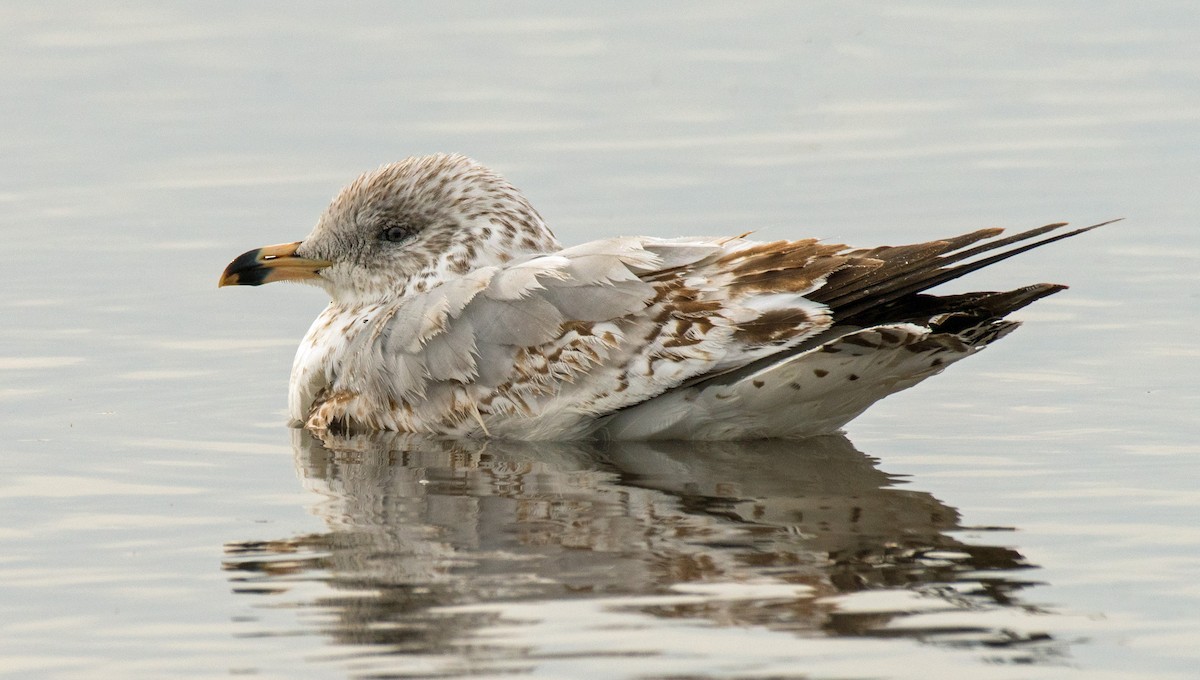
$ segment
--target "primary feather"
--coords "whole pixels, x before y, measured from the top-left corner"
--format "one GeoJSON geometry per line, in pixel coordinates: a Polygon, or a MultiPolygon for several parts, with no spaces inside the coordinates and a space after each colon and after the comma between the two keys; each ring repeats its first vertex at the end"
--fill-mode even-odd
{"type": "MultiPolygon", "coordinates": [[[[392,164],[362,176],[336,198],[307,239],[294,247],[294,262],[313,263],[311,272],[288,275],[322,285],[332,298],[301,343],[293,367],[289,404],[293,423],[316,429],[405,431],[437,435],[545,439],[600,437],[639,439],[721,439],[807,436],[835,431],[880,398],[914,384],[992,343],[1018,325],[1004,316],[1063,287],[1046,283],[1010,291],[938,297],[925,290],[1026,250],[1094,228],[1062,232],[1058,223],[1003,238],[995,228],[925,243],[864,249],[806,240],[759,242],[740,237],[718,239],[623,237],[562,248],[522,194],[490,170],[460,155],[435,155],[392,164]]],[[[244,273],[247,254],[239,259],[243,281],[231,265],[222,283],[262,283],[244,273]]],[[[267,258],[262,267],[282,267],[284,260],[267,258]]]]}

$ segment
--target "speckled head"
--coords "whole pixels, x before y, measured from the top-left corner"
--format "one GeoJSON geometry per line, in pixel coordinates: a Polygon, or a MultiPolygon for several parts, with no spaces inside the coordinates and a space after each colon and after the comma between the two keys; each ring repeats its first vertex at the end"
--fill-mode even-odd
{"type": "Polygon", "coordinates": [[[406,159],[364,174],[339,193],[295,253],[300,257],[330,261],[334,264],[321,272],[321,282],[335,299],[369,299],[425,290],[441,281],[481,267],[504,262],[524,254],[552,251],[560,247],[542,219],[520,192],[495,172],[464,156],[440,154],[406,159]]]}
{"type": "MultiPolygon", "coordinates": [[[[522,255],[553,251],[560,247],[540,216],[519,191],[496,173],[465,156],[440,154],[406,159],[364,174],[340,192],[302,243],[288,245],[287,257],[306,263],[303,275],[286,276],[324,287],[336,302],[356,303],[386,300],[428,289],[440,282],[481,267],[502,263],[522,255]],[[322,263],[315,270],[308,263],[322,263]]],[[[277,274],[266,278],[253,268],[267,266],[279,271],[295,269],[277,255],[263,256],[260,249],[243,255],[223,274],[222,285],[262,283],[286,278],[277,274]]]]}

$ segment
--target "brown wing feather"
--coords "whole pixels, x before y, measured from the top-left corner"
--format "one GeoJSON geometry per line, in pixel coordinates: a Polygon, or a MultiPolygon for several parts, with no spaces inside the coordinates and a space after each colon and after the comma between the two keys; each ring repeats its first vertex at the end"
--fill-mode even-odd
{"type": "Polygon", "coordinates": [[[1000,239],[989,240],[972,248],[963,247],[1001,234],[1000,230],[993,229],[981,230],[953,238],[891,249],[872,249],[867,259],[881,262],[865,272],[839,276],[840,272],[829,278],[825,286],[807,297],[831,306],[838,318],[843,319],[889,303],[905,296],[915,294],[1026,251],[1103,226],[1111,221],[1058,234],[1005,250],[1000,249],[1055,231],[1066,225],[1062,223],[1048,225],[1000,239]],[[976,256],[998,250],[995,254],[956,266],[950,266],[976,256]]]}

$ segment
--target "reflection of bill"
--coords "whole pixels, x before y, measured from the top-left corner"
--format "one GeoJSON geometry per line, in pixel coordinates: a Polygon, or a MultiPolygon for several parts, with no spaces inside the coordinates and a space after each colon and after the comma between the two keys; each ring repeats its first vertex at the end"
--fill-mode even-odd
{"type": "Polygon", "coordinates": [[[841,435],[799,441],[607,443],[537,443],[417,440],[392,433],[318,440],[305,430],[294,430],[296,459],[306,487],[323,498],[314,508],[330,528],[327,533],[282,541],[228,544],[226,568],[236,573],[237,590],[282,597],[295,581],[320,581],[330,588],[321,596],[295,603],[336,613],[326,632],[342,643],[383,643],[413,652],[432,653],[469,643],[470,631],[487,626],[496,616],[454,605],[609,597],[655,616],[713,621],[729,625],[758,625],[810,634],[859,635],[911,634],[927,641],[995,645],[1030,642],[1030,635],[1002,632],[983,623],[939,630],[937,624],[899,625],[914,611],[980,612],[1013,606],[1013,592],[1027,586],[1012,573],[1027,566],[1013,549],[964,544],[946,533],[957,528],[957,512],[928,494],[901,489],[841,435]],[[880,593],[894,594],[891,607],[876,602],[880,593]],[[866,593],[877,597],[870,607],[859,606],[866,593]]]}

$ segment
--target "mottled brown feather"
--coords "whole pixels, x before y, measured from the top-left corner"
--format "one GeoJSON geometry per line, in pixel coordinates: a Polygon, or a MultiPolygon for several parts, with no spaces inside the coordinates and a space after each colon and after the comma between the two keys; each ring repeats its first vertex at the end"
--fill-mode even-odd
{"type": "Polygon", "coordinates": [[[730,287],[732,293],[737,294],[772,291],[787,292],[803,292],[811,289],[823,278],[846,265],[848,259],[838,254],[846,249],[844,245],[819,243],[815,238],[796,241],[781,241],[759,244],[733,252],[718,259],[717,264],[727,269],[735,277],[730,287]]]}

